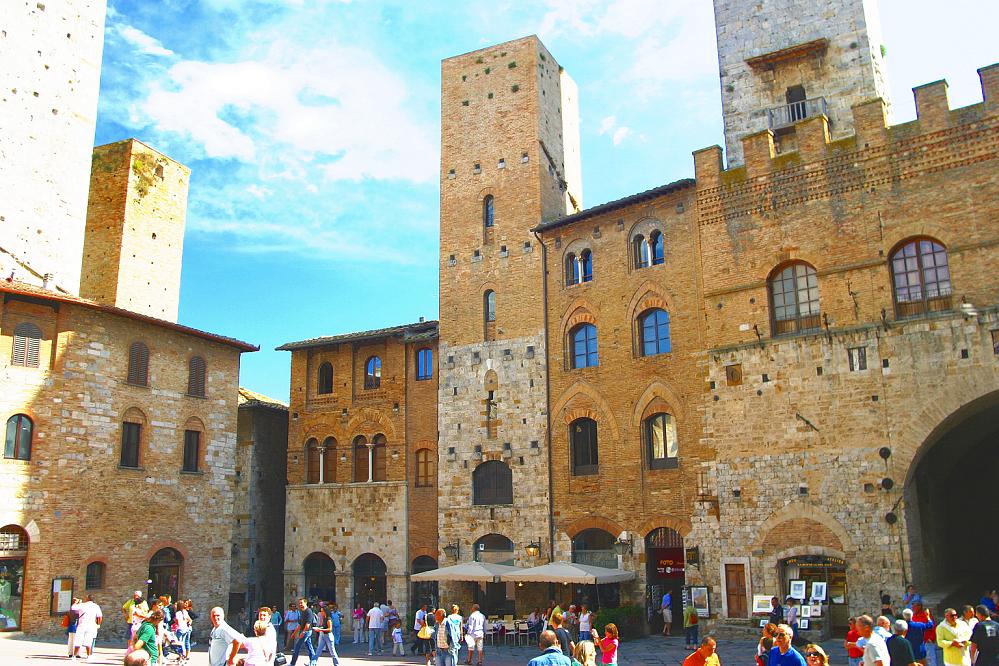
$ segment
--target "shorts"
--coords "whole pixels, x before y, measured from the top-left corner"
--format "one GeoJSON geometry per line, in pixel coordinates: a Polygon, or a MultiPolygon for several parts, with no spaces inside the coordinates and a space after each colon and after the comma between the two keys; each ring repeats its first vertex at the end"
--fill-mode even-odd
{"type": "Polygon", "coordinates": [[[92,648],[97,635],[97,628],[85,629],[78,629],[75,634],[74,643],[74,648],[83,647],[92,648]]]}
{"type": "Polygon", "coordinates": [[[672,618],[672,611],[667,608],[662,608],[662,614],[664,623],[668,624],[672,624],[673,619],[672,618]]]}
{"type": "Polygon", "coordinates": [[[470,635],[466,635],[466,644],[470,650],[475,649],[473,650],[482,651],[483,649],[483,637],[471,637],[471,641],[467,640],[470,635]]]}

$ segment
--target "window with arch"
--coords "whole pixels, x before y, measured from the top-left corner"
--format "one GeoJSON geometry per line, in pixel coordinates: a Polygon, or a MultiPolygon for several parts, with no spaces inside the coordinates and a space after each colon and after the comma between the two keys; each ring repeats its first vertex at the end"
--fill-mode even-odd
{"type": "Polygon", "coordinates": [[[139,468],[141,461],[142,432],[145,421],[144,415],[138,410],[133,408],[126,412],[122,424],[120,459],[119,465],[124,468],[139,468]]]}
{"type": "Polygon", "coordinates": [[[416,452],[415,463],[416,467],[415,484],[418,487],[430,487],[434,485],[435,477],[434,460],[431,449],[421,449],[416,452]]]}
{"type": "Polygon", "coordinates": [[[575,369],[598,366],[597,329],[593,324],[583,323],[573,328],[570,332],[570,339],[572,347],[571,368],[575,369]]]}
{"type": "Polygon", "coordinates": [[[482,208],[483,226],[486,228],[493,228],[495,221],[495,206],[494,197],[491,195],[486,195],[483,200],[482,208]]]}
{"type": "Polygon", "coordinates": [[[579,266],[579,272],[580,282],[588,282],[593,280],[593,263],[592,252],[589,248],[581,252],[578,262],[579,266]]]}
{"type": "Polygon", "coordinates": [[[474,561],[498,564],[513,565],[515,560],[514,549],[514,542],[503,535],[494,533],[485,535],[477,540],[473,545],[474,561]]]}
{"type": "Polygon", "coordinates": [[[333,394],[333,368],[331,363],[327,362],[323,362],[319,367],[317,375],[317,394],[322,395],[333,394]]]}
{"type": "Polygon", "coordinates": [[[487,290],[484,294],[484,315],[486,323],[491,323],[496,321],[496,293],[492,290],[487,290]]]}
{"type": "Polygon", "coordinates": [[[366,361],[365,368],[365,372],[364,389],[376,389],[380,387],[381,373],[381,359],[377,356],[372,356],[366,361]]]}
{"type": "Polygon", "coordinates": [[[17,414],[12,416],[7,420],[6,429],[4,458],[18,460],[30,460],[33,434],[33,422],[26,414],[17,414]]]}
{"type": "Polygon", "coordinates": [[[815,268],[803,262],[796,262],[774,272],[768,281],[772,318],[772,330],[774,336],[792,333],[820,329],[819,290],[815,268]]]}
{"type": "Polygon", "coordinates": [[[130,344],[128,366],[127,383],[139,386],[148,386],[149,349],[143,342],[137,341],[130,344]]]}
{"type": "Polygon", "coordinates": [[[664,264],[664,236],[660,231],[655,230],[650,233],[649,239],[651,264],[655,265],[664,264]]]}
{"type": "Polygon", "coordinates": [[[641,349],[642,356],[652,356],[671,352],[670,325],[670,320],[668,312],[660,308],[656,308],[647,311],[640,316],[639,320],[642,344],[641,349]]]}
{"type": "Polygon", "coordinates": [[[897,317],[902,318],[950,309],[952,289],[947,252],[943,245],[929,238],[918,238],[906,242],[896,249],[890,257],[892,276],[893,295],[897,317]]]}
{"type": "Polygon", "coordinates": [[[651,265],[651,250],[647,239],[642,235],[636,235],[632,241],[632,248],[634,260],[634,264],[636,269],[647,267],[651,265]]]}
{"type": "Polygon", "coordinates": [[[591,249],[584,249],[577,255],[571,252],[566,255],[565,262],[565,285],[570,286],[585,282],[593,281],[593,258],[591,249]]]}
{"type": "Polygon", "coordinates": [[[311,598],[317,598],[329,600],[335,599],[336,594],[335,587],[335,563],[327,554],[319,552],[313,552],[304,559],[303,566],[303,571],[305,579],[305,592],[311,598]]]}
{"type": "Polygon", "coordinates": [[[193,356],[189,362],[189,370],[187,395],[202,398],[206,396],[206,364],[204,359],[199,356],[193,356]]]}
{"type": "Polygon", "coordinates": [[[42,335],[41,329],[32,322],[23,322],[15,326],[14,332],[11,365],[25,367],[40,367],[40,343],[42,335]]]}
{"type": "Polygon", "coordinates": [[[367,439],[363,436],[358,436],[354,439],[353,446],[353,482],[367,482],[369,479],[369,448],[367,444],[367,439]]]}
{"type": "Polygon", "coordinates": [[[179,587],[184,559],[181,553],[173,548],[167,547],[156,552],[150,560],[149,568],[147,594],[147,598],[154,598],[160,596],[168,595],[175,599],[179,597],[179,587]]]}
{"type": "Polygon", "coordinates": [[[416,360],[416,379],[419,381],[428,380],[433,377],[433,351],[429,348],[423,348],[417,351],[416,360]]]}
{"type": "Polygon", "coordinates": [[[104,588],[106,568],[105,562],[96,561],[88,564],[86,569],[85,582],[85,589],[89,590],[100,589],[104,588]]]}
{"type": "Polygon", "coordinates": [[[646,444],[646,453],[649,469],[665,469],[678,467],[678,445],[675,421],[669,413],[657,413],[648,417],[644,422],[644,437],[646,444]]]}
{"type": "Polygon", "coordinates": [[[575,253],[570,252],[565,257],[565,282],[566,286],[571,286],[579,283],[578,266],[577,257],[575,253]]]}
{"type": "Polygon", "coordinates": [[[319,450],[321,461],[320,465],[321,475],[319,483],[336,483],[336,449],[337,443],[334,437],[327,437],[323,441],[319,450]]]}
{"type": "Polygon", "coordinates": [[[617,558],[613,545],[616,539],[614,535],[607,531],[599,528],[590,528],[579,531],[572,539],[572,563],[599,566],[610,568],[617,568],[617,558]]]}
{"type": "Polygon", "coordinates": [[[318,441],[316,438],[310,438],[306,443],[306,483],[311,484],[316,484],[320,483],[321,469],[321,459],[318,441]]]}
{"type": "Polygon", "coordinates": [[[387,481],[387,441],[384,435],[378,434],[373,439],[371,449],[371,465],[372,469],[371,476],[372,481],[387,481]]]}
{"type": "Polygon", "coordinates": [[[592,419],[584,417],[573,421],[569,426],[572,474],[577,476],[598,474],[598,466],[597,423],[592,419]]]}
{"type": "Polygon", "coordinates": [[[484,461],[473,470],[473,505],[508,505],[513,504],[512,470],[505,462],[496,460],[484,461]]]}
{"type": "Polygon", "coordinates": [[[204,429],[202,424],[197,418],[192,418],[185,424],[182,465],[182,471],[187,472],[199,472],[203,449],[203,439],[204,429]]]}

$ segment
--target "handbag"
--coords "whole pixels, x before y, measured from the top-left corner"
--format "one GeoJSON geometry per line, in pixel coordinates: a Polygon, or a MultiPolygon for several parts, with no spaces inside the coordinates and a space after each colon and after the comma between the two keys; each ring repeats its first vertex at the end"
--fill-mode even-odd
{"type": "Polygon", "coordinates": [[[424,622],[416,636],[420,639],[426,640],[431,638],[433,634],[432,630],[426,620],[424,618],[424,622]]]}
{"type": "Polygon", "coordinates": [[[274,663],[273,661],[274,666],[286,666],[287,662],[287,657],[282,652],[278,652],[275,654],[274,663]]]}

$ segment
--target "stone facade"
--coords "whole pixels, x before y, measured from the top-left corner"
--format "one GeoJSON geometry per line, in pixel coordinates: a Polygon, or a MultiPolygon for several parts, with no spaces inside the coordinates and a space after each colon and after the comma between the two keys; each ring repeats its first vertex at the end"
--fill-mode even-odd
{"type": "Polygon", "coordinates": [[[58,0],[41,3],[23,2],[5,3],[0,59],[5,64],[0,73],[0,117],[4,118],[0,141],[0,274],[36,285],[46,283],[72,294],[78,294],[84,238],[89,165],[94,139],[106,9],[106,0],[58,0]]]}
{"type": "Polygon", "coordinates": [[[278,348],[292,352],[290,416],[288,441],[284,583],[285,599],[302,595],[334,597],[342,608],[352,607],[358,602],[393,600],[403,614],[409,607],[408,576],[417,557],[437,558],[436,518],[437,410],[437,322],[420,322],[409,325],[291,343],[278,348]],[[381,570],[374,590],[364,588],[371,576],[359,575],[371,563],[381,570]],[[379,358],[377,385],[365,375],[373,358],[379,358]],[[312,574],[328,566],[335,590],[331,596],[327,580],[312,574]]]}

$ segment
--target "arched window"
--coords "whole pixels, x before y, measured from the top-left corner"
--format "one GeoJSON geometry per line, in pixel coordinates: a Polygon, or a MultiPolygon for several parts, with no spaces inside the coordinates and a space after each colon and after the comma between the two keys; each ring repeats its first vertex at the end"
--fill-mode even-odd
{"type": "Polygon", "coordinates": [[[127,383],[139,386],[148,386],[148,375],[149,353],[148,347],[143,342],[135,342],[130,345],[127,383]]]}
{"type": "Polygon", "coordinates": [[[632,241],[632,247],[635,269],[647,267],[651,264],[651,253],[649,244],[646,238],[642,235],[636,235],[632,241]]]}
{"type": "Polygon", "coordinates": [[[16,414],[8,419],[6,427],[5,448],[4,457],[8,459],[30,460],[33,432],[33,421],[25,414],[16,414]]]}
{"type": "Polygon", "coordinates": [[[335,600],[336,589],[335,580],[335,563],[327,554],[315,551],[305,558],[303,565],[303,571],[305,579],[305,588],[308,598],[317,598],[327,601],[335,600]]]}
{"type": "Polygon", "coordinates": [[[87,565],[85,579],[85,589],[90,590],[99,589],[103,589],[105,580],[106,566],[103,562],[96,561],[87,565]]]}
{"type": "Polygon", "coordinates": [[[22,322],[15,327],[14,333],[11,365],[27,367],[39,367],[40,355],[40,342],[42,335],[40,328],[35,324],[28,322],[22,322]]]}
{"type": "Polygon", "coordinates": [[[597,329],[593,324],[585,323],[579,325],[572,329],[570,336],[572,347],[572,362],[571,367],[575,369],[594,366],[598,366],[597,337],[597,329]]]}
{"type": "Polygon", "coordinates": [[[660,231],[656,230],[650,233],[651,262],[654,265],[664,264],[664,236],[660,231]]]}
{"type": "Polygon", "coordinates": [[[583,417],[574,421],[570,424],[571,467],[574,476],[598,474],[597,423],[592,419],[583,417]]]}
{"type": "Polygon", "coordinates": [[[487,195],[483,200],[483,226],[486,228],[490,228],[494,226],[494,197],[491,195],[487,195]]]}
{"type": "Polygon", "coordinates": [[[434,485],[435,478],[434,459],[432,455],[432,451],[428,449],[421,449],[416,452],[416,478],[415,482],[417,487],[430,487],[434,485]]]}
{"type": "Polygon", "coordinates": [[[790,265],[772,274],[769,280],[769,288],[773,321],[772,326],[773,336],[817,329],[820,325],[819,291],[815,269],[807,264],[799,262],[790,265]]]}
{"type": "Polygon", "coordinates": [[[365,376],[364,385],[365,389],[376,389],[380,387],[381,373],[381,359],[377,356],[372,356],[367,361],[365,367],[365,376]]]}
{"type": "Polygon", "coordinates": [[[354,439],[353,448],[354,463],[353,476],[353,482],[367,482],[369,479],[369,449],[365,436],[359,436],[354,439]]]}
{"type": "Polygon", "coordinates": [[[669,313],[664,310],[657,308],[643,313],[640,317],[640,324],[642,340],[641,352],[643,356],[651,356],[671,352],[669,313]]]}
{"type": "Polygon", "coordinates": [[[120,466],[128,468],[139,468],[141,461],[142,430],[145,423],[145,417],[139,410],[132,408],[125,413],[122,425],[122,435],[120,457],[120,466]]]}
{"type": "Polygon", "coordinates": [[[316,484],[320,483],[321,473],[321,459],[318,442],[317,438],[310,438],[306,443],[306,483],[311,484],[316,484]]]}
{"type": "Polygon", "coordinates": [[[433,351],[429,347],[418,350],[416,357],[417,365],[417,374],[416,378],[418,381],[431,379],[433,376],[433,351]]]}
{"type": "Polygon", "coordinates": [[[387,481],[387,443],[384,435],[379,434],[374,437],[371,449],[371,462],[372,468],[371,481],[387,481]]]}
{"type": "Polygon", "coordinates": [[[492,533],[479,538],[473,545],[473,552],[475,561],[497,564],[514,565],[514,543],[504,535],[492,533]]]}
{"type": "Polygon", "coordinates": [[[364,553],[353,562],[352,569],[354,580],[354,606],[361,604],[363,608],[370,608],[376,602],[384,603],[387,599],[386,594],[387,568],[384,561],[379,557],[371,553],[364,553]]]}
{"type": "Polygon", "coordinates": [[[205,397],[206,393],[206,365],[204,359],[199,356],[193,356],[189,362],[189,370],[187,395],[197,397],[205,397]]]}
{"type": "Polygon", "coordinates": [[[565,282],[566,286],[571,286],[577,284],[579,281],[577,261],[577,258],[575,254],[570,252],[565,256],[565,282]]]}
{"type": "Polygon", "coordinates": [[[657,413],[646,419],[644,423],[644,437],[646,442],[648,469],[659,469],[674,468],[678,466],[678,446],[675,422],[672,416],[666,413],[657,413]]]}
{"type": "Polygon", "coordinates": [[[175,548],[163,548],[155,553],[149,563],[149,572],[148,579],[152,582],[148,583],[147,598],[154,598],[160,596],[168,595],[175,599],[179,598],[179,586],[184,557],[175,548]]]}
{"type": "Polygon", "coordinates": [[[319,483],[336,483],[336,447],[337,443],[334,437],[326,437],[319,450],[321,459],[320,469],[323,471],[319,483]]]}
{"type": "MultiPolygon", "coordinates": [[[[413,581],[411,588],[411,603],[413,608],[418,608],[423,604],[427,604],[432,608],[438,607],[439,595],[438,585],[437,581],[413,581]]],[[[436,559],[430,556],[422,555],[413,560],[411,566],[411,570],[413,574],[423,573],[438,568],[438,563],[436,559]]]]}
{"type": "Polygon", "coordinates": [[[581,252],[579,259],[579,264],[580,282],[588,282],[593,280],[593,267],[592,250],[586,249],[581,252]]]}
{"type": "Polygon", "coordinates": [[[919,238],[907,242],[898,248],[890,257],[894,299],[897,317],[901,318],[950,309],[952,290],[947,253],[946,249],[939,243],[929,238],[919,238]]]}
{"type": "Polygon", "coordinates": [[[597,528],[589,528],[581,531],[572,538],[572,563],[600,566],[610,568],[617,568],[617,558],[614,549],[615,536],[605,530],[597,528]]]}
{"type": "Polygon", "coordinates": [[[506,505],[513,504],[512,470],[506,463],[501,461],[492,460],[484,462],[477,466],[473,472],[473,504],[478,505],[496,505],[501,504],[506,505]]]}
{"type": "Polygon", "coordinates": [[[492,290],[487,290],[484,295],[484,310],[485,322],[490,323],[496,321],[496,293],[492,290]]]}
{"type": "Polygon", "coordinates": [[[185,425],[184,436],[182,466],[182,471],[187,472],[198,472],[200,469],[200,464],[202,457],[202,441],[204,430],[203,422],[196,418],[191,418],[185,425]]]}
{"type": "Polygon", "coordinates": [[[318,369],[317,384],[317,394],[322,395],[331,394],[333,391],[333,368],[331,363],[327,362],[323,362],[318,369]]]}

